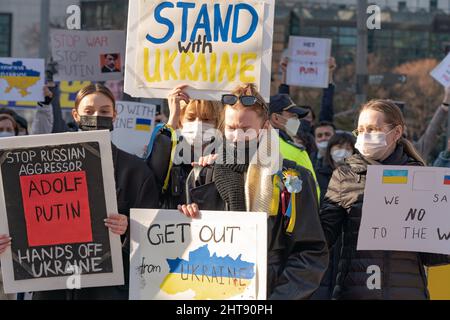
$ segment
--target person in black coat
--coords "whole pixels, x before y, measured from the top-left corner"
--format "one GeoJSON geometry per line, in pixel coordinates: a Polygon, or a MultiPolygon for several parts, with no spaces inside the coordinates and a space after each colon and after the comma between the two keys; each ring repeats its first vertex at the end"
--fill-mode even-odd
{"type": "Polygon", "coordinates": [[[340,166],[333,174],[321,210],[320,219],[330,248],[343,233],[343,247],[341,252],[336,283],[333,294],[333,299],[400,299],[417,300],[430,299],[427,287],[427,278],[424,266],[432,266],[450,263],[449,256],[436,254],[399,251],[357,251],[356,249],[364,199],[364,192],[368,165],[397,165],[422,166],[426,164],[409,141],[402,138],[405,125],[401,110],[390,100],[373,100],[364,105],[359,117],[358,128],[355,132],[358,136],[356,147],[359,152],[346,160],[346,165],[340,166]],[[369,289],[367,283],[369,277],[374,273],[370,271],[372,266],[379,266],[381,273],[381,288],[369,289]]]}
{"type": "Polygon", "coordinates": [[[218,158],[216,163],[210,167],[203,168],[194,183],[189,183],[188,197],[192,201],[177,207],[185,216],[196,217],[201,210],[268,212],[269,216],[268,225],[268,252],[267,295],[268,299],[296,300],[310,298],[319,285],[328,263],[328,251],[318,215],[318,205],[316,188],[314,179],[308,170],[290,161],[277,162],[281,155],[274,155],[271,151],[268,157],[272,161],[270,166],[260,164],[261,156],[260,149],[275,138],[278,143],[278,134],[270,127],[267,106],[253,85],[246,84],[239,87],[230,95],[224,95],[222,99],[224,106],[224,127],[225,145],[222,159],[218,158]],[[292,205],[291,215],[287,214],[288,203],[292,205]],[[254,140],[258,141],[258,151],[250,146],[256,145],[254,140]],[[252,160],[255,154],[259,154],[257,162],[252,160]],[[244,138],[243,131],[244,127],[246,129],[244,138]],[[230,154],[233,161],[229,161],[230,154]],[[290,201],[295,197],[295,202],[290,201]],[[247,147],[241,148],[241,144],[247,147]],[[210,173],[204,171],[210,169],[210,173]]]}
{"type": "MultiPolygon", "coordinates": [[[[70,290],[62,290],[33,292],[33,300],[93,300],[98,299],[113,300],[127,300],[129,295],[129,273],[130,235],[128,225],[129,216],[131,208],[158,208],[158,192],[153,173],[144,161],[135,156],[122,151],[112,144],[112,154],[116,186],[117,206],[119,214],[110,215],[105,224],[112,232],[121,235],[122,244],[125,284],[121,286],[99,287],[70,290]]],[[[114,95],[105,86],[98,84],[93,84],[81,89],[77,96],[72,116],[82,130],[86,131],[95,130],[112,130],[114,119],[116,115],[114,95]]]]}

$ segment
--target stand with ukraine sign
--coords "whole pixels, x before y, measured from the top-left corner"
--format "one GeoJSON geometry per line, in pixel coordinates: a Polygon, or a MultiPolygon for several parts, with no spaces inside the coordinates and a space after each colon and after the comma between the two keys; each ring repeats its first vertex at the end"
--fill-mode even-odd
{"type": "Polygon", "coordinates": [[[178,85],[189,84],[187,92],[192,99],[219,100],[223,93],[228,93],[241,83],[255,83],[265,100],[269,101],[270,93],[273,24],[274,18],[274,0],[223,1],[215,0],[198,0],[194,2],[153,0],[130,1],[129,7],[125,80],[125,92],[134,97],[166,98],[169,91],[178,85]]]}
{"type": "Polygon", "coordinates": [[[155,210],[131,209],[130,295],[130,300],[192,299],[199,300],[212,299],[217,300],[266,299],[267,247],[267,214],[252,212],[234,212],[202,211],[199,219],[192,219],[184,216],[176,210],[155,210]],[[247,246],[240,246],[243,242],[247,246]]]}

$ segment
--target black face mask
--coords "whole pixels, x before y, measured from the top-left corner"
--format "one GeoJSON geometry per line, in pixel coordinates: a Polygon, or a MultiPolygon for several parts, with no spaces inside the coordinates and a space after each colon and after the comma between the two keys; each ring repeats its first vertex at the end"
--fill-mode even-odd
{"type": "Polygon", "coordinates": [[[96,116],[90,116],[82,115],[84,116],[80,116],[80,119],[79,128],[84,131],[105,130],[113,131],[113,119],[112,117],[96,116]]]}

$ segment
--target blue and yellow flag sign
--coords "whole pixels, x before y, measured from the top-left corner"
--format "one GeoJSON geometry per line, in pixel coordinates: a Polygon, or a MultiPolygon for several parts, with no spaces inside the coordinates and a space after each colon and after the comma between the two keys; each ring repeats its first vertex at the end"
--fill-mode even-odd
{"type": "Polygon", "coordinates": [[[382,178],[383,184],[407,184],[408,182],[408,170],[384,170],[383,172],[383,176],[382,178]]]}
{"type": "Polygon", "coordinates": [[[220,300],[233,299],[266,299],[267,248],[267,213],[215,212],[202,211],[200,219],[189,219],[175,210],[150,210],[132,209],[131,214],[130,300],[170,299],[220,300]]]}
{"type": "Polygon", "coordinates": [[[167,97],[167,91],[180,84],[189,84],[191,98],[218,100],[222,93],[232,91],[239,83],[255,83],[265,99],[269,100],[273,22],[274,0],[223,1],[217,0],[177,1],[149,0],[130,1],[128,24],[128,30],[125,85],[125,91],[133,96],[163,98],[167,97]]]}
{"type": "Polygon", "coordinates": [[[44,59],[32,59],[10,58],[0,58],[0,94],[2,100],[13,101],[43,101],[43,88],[45,79],[44,64],[44,59]]]}

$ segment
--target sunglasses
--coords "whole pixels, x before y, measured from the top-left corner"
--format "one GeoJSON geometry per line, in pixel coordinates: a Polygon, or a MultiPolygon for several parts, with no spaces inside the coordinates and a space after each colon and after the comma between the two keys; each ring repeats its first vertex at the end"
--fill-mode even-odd
{"type": "Polygon", "coordinates": [[[265,104],[259,100],[256,96],[250,95],[246,95],[238,96],[231,94],[224,94],[226,95],[222,95],[222,99],[221,100],[222,104],[227,105],[234,106],[239,100],[243,106],[248,107],[258,104],[262,106],[265,106],[265,104]]]}

